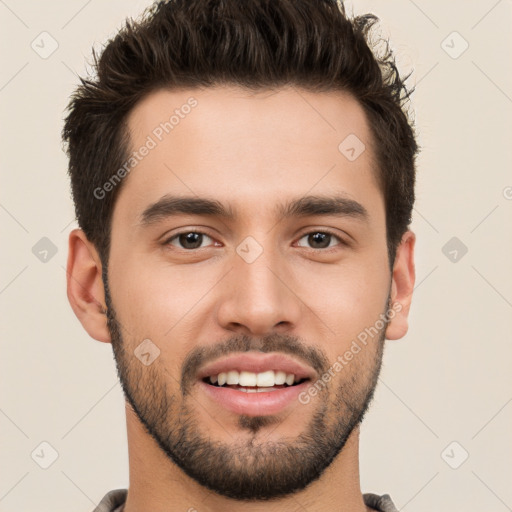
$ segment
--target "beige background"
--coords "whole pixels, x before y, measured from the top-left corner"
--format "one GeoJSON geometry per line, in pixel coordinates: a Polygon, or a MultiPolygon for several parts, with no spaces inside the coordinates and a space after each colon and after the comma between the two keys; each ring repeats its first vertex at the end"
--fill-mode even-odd
{"type": "MultiPolygon", "coordinates": [[[[413,228],[417,234],[417,286],[412,308],[410,331],[404,340],[388,342],[383,370],[374,403],[361,431],[361,483],[363,492],[389,493],[400,511],[512,511],[512,347],[510,331],[512,312],[512,134],[511,1],[367,0],[354,2],[356,12],[372,11],[381,17],[383,33],[390,36],[403,71],[415,69],[409,85],[418,84],[413,100],[422,148],[413,228]],[[457,246],[442,247],[455,236],[457,246]],[[462,257],[461,242],[469,249],[462,257]]],[[[72,313],[65,294],[66,237],[75,224],[60,136],[64,108],[95,42],[97,47],[120,26],[125,16],[136,16],[150,2],[146,0],[50,0],[45,2],[0,0],[2,64],[0,72],[1,160],[0,222],[2,231],[0,298],[2,313],[0,424],[0,511],[91,511],[109,489],[128,486],[127,451],[122,391],[117,383],[111,347],[90,339],[72,313]],[[51,50],[52,38],[59,44],[55,52],[43,59],[31,46],[33,40],[39,53],[51,50]],[[44,256],[46,236],[58,252],[44,256]],[[52,449],[59,456],[46,470],[39,466],[51,463],[52,449]]]]}

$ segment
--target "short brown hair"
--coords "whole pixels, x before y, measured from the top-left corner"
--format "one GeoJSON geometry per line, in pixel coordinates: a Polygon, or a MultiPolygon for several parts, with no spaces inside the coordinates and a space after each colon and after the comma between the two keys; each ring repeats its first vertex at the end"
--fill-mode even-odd
{"type": "Polygon", "coordinates": [[[414,198],[416,142],[413,127],[403,107],[410,94],[398,72],[393,55],[388,46],[378,55],[369,39],[370,29],[379,19],[370,14],[349,18],[341,0],[170,0],[153,4],[137,21],[128,19],[123,27],[106,45],[99,58],[93,49],[95,77],[81,80],[69,103],[62,135],[69,158],[69,171],[78,224],[96,247],[104,264],[108,262],[112,211],[122,183],[100,200],[92,192],[104,184],[126,160],[130,150],[130,139],[126,120],[129,113],[140,100],[157,89],[210,87],[220,84],[232,84],[255,91],[292,85],[314,92],[342,90],[352,94],[365,111],[370,124],[379,169],[377,177],[385,199],[388,252],[391,267],[402,236],[410,224],[414,198]]]}

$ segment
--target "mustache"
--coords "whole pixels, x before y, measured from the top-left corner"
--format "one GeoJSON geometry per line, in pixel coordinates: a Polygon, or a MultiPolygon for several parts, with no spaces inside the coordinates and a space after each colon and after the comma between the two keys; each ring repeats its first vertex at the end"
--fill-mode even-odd
{"type": "Polygon", "coordinates": [[[253,351],[259,351],[264,353],[277,352],[289,354],[315,369],[320,375],[326,372],[329,367],[329,362],[325,353],[318,348],[308,345],[298,337],[279,333],[271,333],[263,337],[255,338],[242,334],[231,337],[224,341],[211,346],[200,346],[192,349],[185,359],[182,368],[180,383],[183,396],[187,394],[196,380],[198,370],[207,363],[224,356],[253,351]]]}

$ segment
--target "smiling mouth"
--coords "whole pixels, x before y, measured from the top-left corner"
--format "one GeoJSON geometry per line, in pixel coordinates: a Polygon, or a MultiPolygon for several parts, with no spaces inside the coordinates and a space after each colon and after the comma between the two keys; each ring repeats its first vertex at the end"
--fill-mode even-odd
{"type": "Polygon", "coordinates": [[[230,371],[202,378],[204,383],[217,388],[232,389],[242,392],[249,393],[256,393],[276,391],[299,385],[309,380],[308,378],[300,378],[292,374],[287,374],[281,371],[271,371],[273,370],[259,373],[230,371]]]}
{"type": "Polygon", "coordinates": [[[285,365],[281,365],[281,370],[261,370],[257,373],[246,370],[235,370],[224,365],[219,366],[208,375],[203,374],[198,380],[200,387],[205,394],[218,405],[238,415],[257,416],[273,415],[278,414],[297,403],[297,399],[301,392],[303,393],[312,379],[300,367],[295,367],[297,373],[286,373],[293,370],[290,364],[285,372],[285,365]]]}

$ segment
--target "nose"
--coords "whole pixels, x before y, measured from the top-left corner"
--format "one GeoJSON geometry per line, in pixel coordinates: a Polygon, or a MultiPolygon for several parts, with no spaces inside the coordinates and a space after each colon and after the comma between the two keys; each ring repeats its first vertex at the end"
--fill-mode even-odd
{"type": "Polygon", "coordinates": [[[233,269],[227,274],[217,313],[217,321],[224,329],[247,335],[262,336],[276,330],[285,331],[293,330],[298,323],[304,307],[301,300],[294,291],[294,286],[292,274],[286,267],[286,263],[277,253],[264,249],[257,259],[251,262],[247,261],[236,252],[233,258],[233,269]]]}

